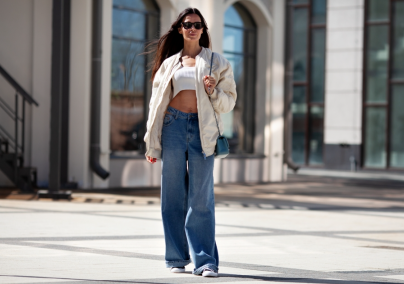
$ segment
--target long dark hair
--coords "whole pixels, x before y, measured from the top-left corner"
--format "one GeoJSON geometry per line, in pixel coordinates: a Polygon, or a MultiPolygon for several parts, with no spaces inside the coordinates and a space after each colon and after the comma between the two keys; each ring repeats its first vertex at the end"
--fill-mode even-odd
{"type": "Polygon", "coordinates": [[[176,20],[172,24],[168,32],[161,36],[160,39],[146,46],[146,49],[151,50],[146,53],[151,53],[155,52],[155,57],[151,69],[152,73],[151,80],[153,81],[154,77],[164,60],[169,57],[177,53],[184,48],[184,42],[183,37],[178,31],[184,17],[190,14],[195,14],[199,16],[203,25],[203,32],[199,41],[199,45],[203,47],[210,48],[211,46],[211,41],[206,22],[204,18],[199,10],[195,8],[187,8],[181,12],[176,20]]]}

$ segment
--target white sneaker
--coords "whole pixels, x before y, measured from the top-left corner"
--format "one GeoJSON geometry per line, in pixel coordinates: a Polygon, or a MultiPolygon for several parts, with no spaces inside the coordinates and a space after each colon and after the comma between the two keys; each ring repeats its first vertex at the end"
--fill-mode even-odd
{"type": "Polygon", "coordinates": [[[171,269],[170,267],[170,272],[175,273],[185,273],[186,269],[185,271],[185,267],[172,267],[171,269]]]}
{"type": "Polygon", "coordinates": [[[203,273],[202,274],[203,277],[217,277],[218,275],[218,273],[213,271],[214,270],[208,269],[204,269],[203,273]]]}

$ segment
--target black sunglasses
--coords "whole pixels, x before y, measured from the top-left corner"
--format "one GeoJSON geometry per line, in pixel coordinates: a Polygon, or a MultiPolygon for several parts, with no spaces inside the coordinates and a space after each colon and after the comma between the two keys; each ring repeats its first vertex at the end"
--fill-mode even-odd
{"type": "Polygon", "coordinates": [[[200,22],[194,22],[196,23],[188,22],[183,22],[181,23],[184,28],[188,30],[189,29],[193,26],[194,26],[194,28],[198,30],[202,28],[203,28],[203,24],[200,22]]]}

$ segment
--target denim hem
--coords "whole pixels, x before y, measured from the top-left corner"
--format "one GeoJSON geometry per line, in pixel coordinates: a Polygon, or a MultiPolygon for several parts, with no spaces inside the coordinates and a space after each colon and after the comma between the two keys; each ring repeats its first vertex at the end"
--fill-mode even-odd
{"type": "Polygon", "coordinates": [[[195,275],[201,275],[203,273],[204,269],[210,269],[217,273],[218,273],[219,268],[216,265],[208,263],[209,264],[206,264],[198,268],[195,268],[192,273],[195,275]]]}
{"type": "Polygon", "coordinates": [[[179,267],[184,267],[190,263],[191,263],[191,260],[186,260],[182,261],[166,261],[166,268],[179,267]]]}

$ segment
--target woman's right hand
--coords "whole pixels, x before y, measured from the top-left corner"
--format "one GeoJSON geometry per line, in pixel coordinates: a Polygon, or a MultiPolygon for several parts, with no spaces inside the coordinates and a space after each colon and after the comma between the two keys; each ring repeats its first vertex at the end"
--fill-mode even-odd
{"type": "Polygon", "coordinates": [[[158,159],[148,156],[146,156],[146,158],[149,163],[154,164],[157,160],[158,159]]]}

